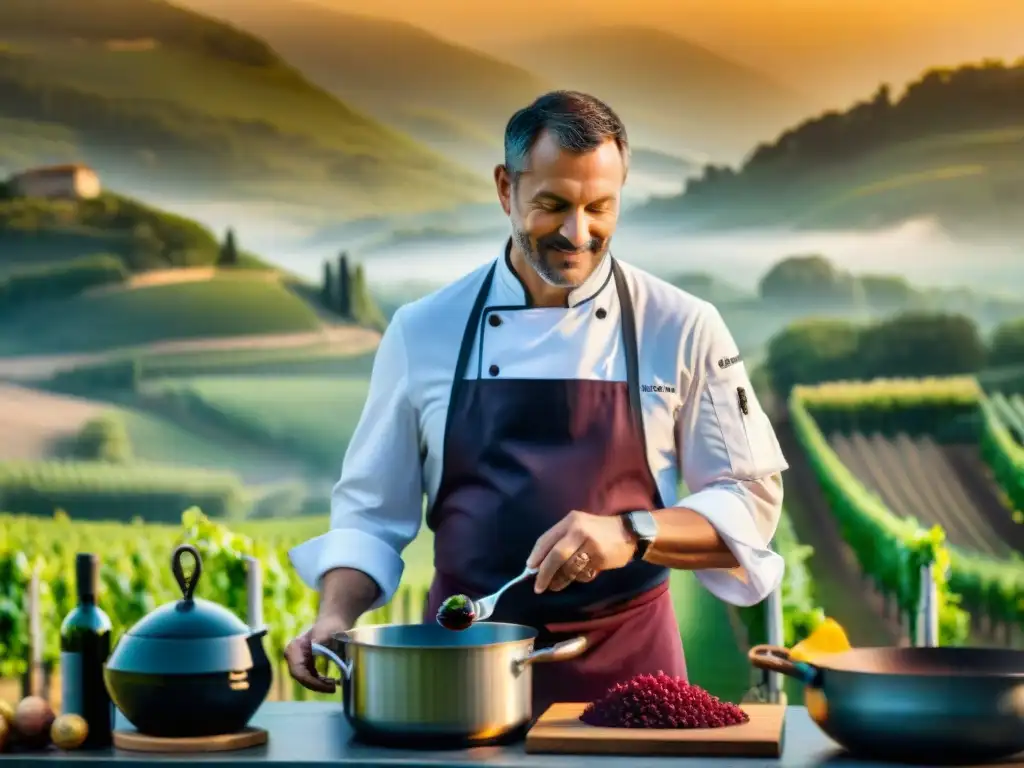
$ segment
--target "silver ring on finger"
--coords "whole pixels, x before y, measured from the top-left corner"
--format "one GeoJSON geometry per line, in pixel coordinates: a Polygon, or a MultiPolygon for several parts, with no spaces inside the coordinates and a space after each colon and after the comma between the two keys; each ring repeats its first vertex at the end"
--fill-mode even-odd
{"type": "Polygon", "coordinates": [[[573,556],[566,564],[565,574],[570,580],[574,580],[589,567],[590,557],[586,552],[579,550],[573,556]]]}
{"type": "Polygon", "coordinates": [[[580,549],[573,555],[573,570],[577,572],[581,572],[589,566],[590,560],[590,555],[580,549]]]}

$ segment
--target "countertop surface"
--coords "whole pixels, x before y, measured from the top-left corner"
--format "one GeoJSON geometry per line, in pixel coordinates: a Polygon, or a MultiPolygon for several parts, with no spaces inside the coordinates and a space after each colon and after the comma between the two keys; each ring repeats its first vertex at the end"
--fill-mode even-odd
{"type": "MultiPolygon", "coordinates": [[[[351,729],[341,712],[340,703],[294,703],[270,702],[261,708],[251,723],[269,730],[267,745],[233,752],[162,755],[124,751],[115,749],[93,752],[63,752],[52,750],[39,753],[0,755],[0,766],[38,766],[42,762],[85,764],[129,768],[156,763],[179,766],[189,763],[223,763],[228,768],[255,766],[318,768],[368,768],[375,766],[410,768],[449,768],[476,766],[492,766],[506,768],[566,768],[570,766],[650,768],[677,764],[684,759],[688,768],[724,768],[728,766],[750,768],[782,766],[797,768],[835,766],[877,768],[885,763],[860,761],[850,758],[810,720],[805,708],[793,706],[787,708],[782,757],[777,759],[751,758],[694,758],[526,754],[522,742],[510,746],[438,751],[411,751],[364,745],[353,739],[351,729]]],[[[997,765],[1024,765],[1023,757],[997,765]]]]}

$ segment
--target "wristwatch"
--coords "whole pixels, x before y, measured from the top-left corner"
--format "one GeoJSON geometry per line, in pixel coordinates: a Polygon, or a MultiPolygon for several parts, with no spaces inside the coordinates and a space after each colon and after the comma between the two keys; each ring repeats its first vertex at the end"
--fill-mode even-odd
{"type": "Polygon", "coordinates": [[[658,531],[657,524],[651,512],[647,511],[634,511],[626,513],[622,516],[627,529],[635,536],[637,543],[633,558],[634,562],[643,560],[647,551],[656,539],[658,531]]]}

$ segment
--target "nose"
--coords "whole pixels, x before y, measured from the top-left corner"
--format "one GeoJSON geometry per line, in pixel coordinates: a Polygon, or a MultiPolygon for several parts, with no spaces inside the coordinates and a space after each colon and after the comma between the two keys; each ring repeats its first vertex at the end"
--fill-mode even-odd
{"type": "Polygon", "coordinates": [[[590,241],[589,228],[589,221],[584,211],[579,209],[566,217],[560,229],[560,234],[573,244],[576,249],[581,249],[590,241]]]}

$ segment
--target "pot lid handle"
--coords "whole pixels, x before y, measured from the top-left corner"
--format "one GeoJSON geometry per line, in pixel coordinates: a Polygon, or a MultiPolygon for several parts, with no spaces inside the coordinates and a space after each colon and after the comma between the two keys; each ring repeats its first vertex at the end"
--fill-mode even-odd
{"type": "Polygon", "coordinates": [[[172,571],[185,601],[191,603],[193,599],[193,594],[202,571],[202,563],[199,551],[193,546],[186,543],[177,547],[172,554],[172,571]],[[190,578],[186,578],[182,562],[182,556],[186,553],[190,554],[195,562],[190,578]]]}

